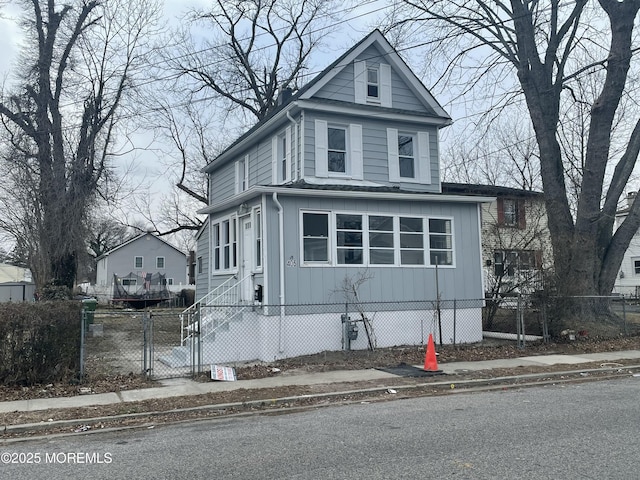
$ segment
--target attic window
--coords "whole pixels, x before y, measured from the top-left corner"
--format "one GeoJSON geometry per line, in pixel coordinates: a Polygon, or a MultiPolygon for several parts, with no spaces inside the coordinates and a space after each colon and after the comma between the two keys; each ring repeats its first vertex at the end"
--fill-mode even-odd
{"type": "Polygon", "coordinates": [[[379,99],[379,72],[378,68],[368,67],[367,70],[367,95],[368,99],[379,99]]]}

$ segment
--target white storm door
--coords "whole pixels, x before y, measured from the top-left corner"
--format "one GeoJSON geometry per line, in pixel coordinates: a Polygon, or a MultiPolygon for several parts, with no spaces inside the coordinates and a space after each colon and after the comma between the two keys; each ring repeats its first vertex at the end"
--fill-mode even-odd
{"type": "Polygon", "coordinates": [[[251,302],[253,298],[252,280],[250,276],[252,272],[254,263],[253,252],[253,226],[251,216],[248,216],[241,219],[242,240],[240,264],[240,279],[242,283],[240,287],[241,300],[247,302],[251,302]]]}

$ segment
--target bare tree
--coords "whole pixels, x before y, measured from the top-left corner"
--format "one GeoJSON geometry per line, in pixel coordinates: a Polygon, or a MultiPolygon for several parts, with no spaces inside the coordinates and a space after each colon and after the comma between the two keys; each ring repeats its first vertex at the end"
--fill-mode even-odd
{"type": "Polygon", "coordinates": [[[625,119],[635,125],[625,138],[614,138],[612,132],[619,115],[633,55],[634,26],[640,5],[640,0],[598,0],[597,4],[579,0],[573,2],[513,0],[507,3],[481,0],[467,1],[436,1],[404,0],[417,14],[405,22],[419,22],[430,26],[431,35],[438,25],[443,28],[436,33],[453,41],[458,52],[451,66],[462,65],[467,53],[482,57],[477,61],[479,78],[501,72],[503,84],[508,84],[509,74],[515,73],[517,77],[515,93],[522,92],[529,112],[538,145],[548,221],[553,247],[558,290],[564,294],[610,294],[625,251],[640,224],[640,201],[631,209],[625,221],[614,233],[613,226],[617,204],[626,187],[640,150],[640,121],[625,119]],[[588,102],[586,142],[576,186],[577,201],[573,210],[566,180],[566,164],[558,134],[562,114],[575,102],[588,102]],[[593,98],[572,97],[571,87],[594,72],[600,72],[603,77],[593,98]],[[616,142],[623,146],[621,154],[616,156],[616,142]],[[614,173],[606,183],[608,169],[614,173]]]}
{"type": "Polygon", "coordinates": [[[152,0],[135,2],[95,0],[73,1],[58,4],[54,1],[21,0],[25,11],[22,21],[25,33],[25,46],[14,86],[0,93],[0,117],[8,142],[2,153],[7,174],[2,200],[16,216],[3,216],[4,227],[28,246],[30,266],[38,287],[51,283],[72,287],[76,278],[78,252],[85,249],[85,220],[105,180],[114,174],[110,166],[111,149],[122,121],[127,98],[145,62],[154,23],[158,16],[158,7],[152,0]]]}

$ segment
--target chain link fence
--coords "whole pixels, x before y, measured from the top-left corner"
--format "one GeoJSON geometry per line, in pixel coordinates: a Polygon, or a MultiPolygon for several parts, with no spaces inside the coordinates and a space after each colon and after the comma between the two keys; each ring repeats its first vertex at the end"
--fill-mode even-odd
{"type": "Polygon", "coordinates": [[[247,362],[266,362],[330,351],[357,350],[426,345],[430,334],[438,345],[492,344],[490,340],[513,341],[523,349],[527,343],[553,340],[574,341],[586,338],[610,338],[640,334],[640,302],[617,297],[558,297],[519,296],[500,299],[440,300],[417,302],[370,302],[311,305],[237,305],[197,306],[184,312],[178,309],[134,310],[101,310],[83,313],[82,369],[85,376],[141,374],[153,379],[195,375],[215,364],[236,365],[247,362]]]}

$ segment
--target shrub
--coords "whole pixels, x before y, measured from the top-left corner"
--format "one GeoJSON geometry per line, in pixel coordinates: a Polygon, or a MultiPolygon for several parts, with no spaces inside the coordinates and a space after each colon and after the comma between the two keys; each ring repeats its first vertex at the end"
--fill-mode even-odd
{"type": "Polygon", "coordinates": [[[80,302],[64,301],[48,302],[48,301],[32,303],[0,303],[0,383],[7,385],[30,385],[71,379],[78,375],[80,362],[81,309],[80,302]]]}

